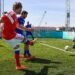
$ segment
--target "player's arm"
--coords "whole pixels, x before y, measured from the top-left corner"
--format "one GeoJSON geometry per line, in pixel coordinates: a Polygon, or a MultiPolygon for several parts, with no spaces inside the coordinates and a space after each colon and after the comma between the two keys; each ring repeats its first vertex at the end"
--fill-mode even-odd
{"type": "Polygon", "coordinates": [[[18,24],[17,27],[18,28],[24,31],[33,31],[33,28],[27,28],[23,26],[18,24]]]}
{"type": "Polygon", "coordinates": [[[4,15],[3,14],[0,18],[0,23],[4,23],[6,19],[6,16],[4,15]]]}
{"type": "Polygon", "coordinates": [[[0,23],[2,23],[2,19],[0,17],[0,23]]]}

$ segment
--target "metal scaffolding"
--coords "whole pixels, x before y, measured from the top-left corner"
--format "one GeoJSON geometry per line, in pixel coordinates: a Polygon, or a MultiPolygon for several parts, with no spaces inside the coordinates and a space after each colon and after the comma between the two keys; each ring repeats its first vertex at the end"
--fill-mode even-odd
{"type": "Polygon", "coordinates": [[[4,0],[0,0],[0,17],[3,13],[4,11],[4,0]]]}
{"type": "Polygon", "coordinates": [[[68,31],[70,30],[70,0],[66,0],[66,19],[65,28],[66,26],[65,30],[68,31]]]}
{"type": "Polygon", "coordinates": [[[0,18],[1,16],[1,0],[0,1],[0,18]]]}

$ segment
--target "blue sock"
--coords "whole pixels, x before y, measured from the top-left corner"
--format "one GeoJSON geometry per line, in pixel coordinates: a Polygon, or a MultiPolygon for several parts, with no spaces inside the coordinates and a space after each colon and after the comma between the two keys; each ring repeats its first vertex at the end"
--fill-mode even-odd
{"type": "Polygon", "coordinates": [[[19,49],[14,49],[14,57],[16,58],[17,55],[18,57],[20,53],[20,49],[18,48],[19,49]]]}
{"type": "Polygon", "coordinates": [[[27,50],[25,48],[24,50],[24,55],[28,54],[27,53],[27,50]]]}
{"type": "Polygon", "coordinates": [[[20,50],[16,49],[14,50],[14,54],[19,54],[20,52],[20,50]]]}
{"type": "Polygon", "coordinates": [[[27,44],[31,41],[28,40],[25,40],[24,43],[27,44]]]}
{"type": "Polygon", "coordinates": [[[28,49],[27,51],[27,55],[30,56],[31,55],[28,49]]]}

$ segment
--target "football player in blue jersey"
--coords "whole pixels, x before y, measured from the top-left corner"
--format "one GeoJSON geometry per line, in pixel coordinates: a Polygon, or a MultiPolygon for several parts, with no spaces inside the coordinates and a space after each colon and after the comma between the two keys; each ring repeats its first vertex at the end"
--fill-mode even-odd
{"type": "MultiPolygon", "coordinates": [[[[34,41],[34,37],[31,31],[26,31],[26,37],[28,37],[30,35],[34,41]]],[[[28,20],[26,27],[25,25],[26,28],[31,28],[31,25],[28,20]]]]}
{"type": "MultiPolygon", "coordinates": [[[[29,59],[27,60],[31,60],[33,58],[29,50],[29,45],[33,45],[34,43],[37,39],[32,40],[34,41],[30,40],[28,40],[24,42],[24,53],[23,57],[29,59]]],[[[24,10],[24,12],[23,10],[20,17],[18,17],[18,20],[19,24],[24,26],[25,20],[26,16],[27,18],[28,12],[24,10]]],[[[18,33],[24,36],[25,36],[24,32],[22,30],[18,29],[16,29],[16,33],[18,33]]]]}

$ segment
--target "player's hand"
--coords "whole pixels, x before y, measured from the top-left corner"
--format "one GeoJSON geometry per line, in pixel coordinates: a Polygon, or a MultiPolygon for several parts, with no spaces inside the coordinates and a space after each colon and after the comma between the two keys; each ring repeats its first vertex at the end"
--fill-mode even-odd
{"type": "Polygon", "coordinates": [[[30,31],[31,32],[35,30],[32,28],[27,28],[26,31],[30,31]]]}

